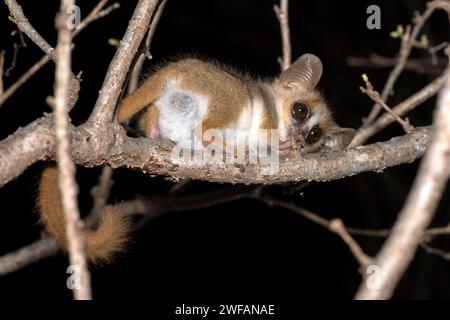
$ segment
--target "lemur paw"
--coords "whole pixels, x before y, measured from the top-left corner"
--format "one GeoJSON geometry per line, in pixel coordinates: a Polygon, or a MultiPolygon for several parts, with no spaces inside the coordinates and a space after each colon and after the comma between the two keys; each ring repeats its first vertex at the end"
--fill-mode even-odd
{"type": "Polygon", "coordinates": [[[160,138],[160,134],[159,130],[155,127],[154,127],[151,129],[150,136],[152,139],[156,139],[160,138]]]}

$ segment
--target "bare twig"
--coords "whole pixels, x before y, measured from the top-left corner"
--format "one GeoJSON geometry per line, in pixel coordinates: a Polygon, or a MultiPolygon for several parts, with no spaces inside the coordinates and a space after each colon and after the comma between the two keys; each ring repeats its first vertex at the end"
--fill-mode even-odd
{"type": "MultiPolygon", "coordinates": [[[[398,78],[402,72],[405,66],[413,45],[417,38],[424,24],[434,11],[434,8],[428,7],[422,15],[416,15],[414,23],[414,27],[411,32],[409,26],[407,26],[406,30],[402,36],[401,46],[397,63],[395,67],[391,72],[385,85],[382,91],[381,96],[382,101],[387,102],[388,98],[391,93],[398,78]]],[[[382,108],[379,104],[375,104],[372,109],[368,116],[364,121],[362,128],[366,127],[372,123],[375,120],[382,108]]]]}
{"type": "Polygon", "coordinates": [[[137,89],[139,82],[140,75],[141,75],[144,64],[146,58],[151,59],[152,56],[149,52],[150,46],[152,42],[160,19],[163,11],[168,0],[163,0],[158,8],[154,18],[151,24],[146,43],[146,48],[147,53],[141,54],[135,65],[132,73],[130,79],[127,90],[129,94],[133,92],[137,89]]]}
{"type": "Polygon", "coordinates": [[[160,1],[156,0],[140,0],[136,7],[125,34],[119,46],[107,72],[103,85],[93,111],[89,119],[90,124],[95,127],[103,127],[113,121],[114,111],[115,107],[128,71],[131,65],[133,59],[150,25],[160,1]]]}
{"type": "Polygon", "coordinates": [[[428,52],[430,53],[433,66],[435,66],[439,63],[439,59],[436,54],[439,51],[444,49],[449,45],[448,41],[446,41],[444,42],[439,44],[433,47],[428,48],[428,52]]]}
{"type": "Polygon", "coordinates": [[[47,41],[43,38],[29,22],[25,16],[21,7],[15,0],[4,0],[9,9],[10,15],[11,15],[10,20],[18,26],[19,30],[26,34],[33,42],[37,45],[53,60],[55,60],[54,48],[49,45],[47,41]]]}
{"type": "Polygon", "coordinates": [[[82,31],[90,24],[96,20],[97,20],[106,16],[112,12],[114,10],[119,8],[121,4],[117,3],[114,3],[109,6],[105,8],[104,8],[108,2],[110,0],[100,0],[98,3],[91,11],[80,23],[73,32],[72,37],[75,37],[82,31]]]}
{"type": "Polygon", "coordinates": [[[69,121],[67,104],[71,79],[71,50],[72,32],[68,28],[66,24],[68,17],[67,12],[67,8],[75,3],[73,0],[62,0],[59,14],[56,19],[56,27],[58,31],[58,43],[56,51],[55,92],[55,124],[56,148],[58,171],[58,179],[62,205],[66,224],[66,231],[70,262],[74,266],[78,268],[80,280],[78,286],[73,287],[75,299],[80,300],[92,299],[90,281],[90,275],[87,266],[81,220],[77,200],[78,189],[75,179],[75,167],[70,154],[69,121]]]}
{"type": "MultiPolygon", "coordinates": [[[[271,197],[265,195],[263,196],[256,194],[255,193],[254,198],[270,206],[276,206],[284,208],[296,213],[309,220],[321,226],[326,229],[330,230],[330,221],[317,214],[306,209],[298,206],[293,203],[286,201],[281,200],[271,197]]],[[[356,228],[352,227],[346,227],[346,231],[352,235],[372,237],[379,237],[383,238],[388,236],[390,231],[389,229],[372,230],[356,228]]]]}
{"type": "MultiPolygon", "coordinates": [[[[447,73],[441,76],[396,106],[391,109],[397,116],[402,116],[424,102],[425,101],[439,92],[446,82],[447,74],[447,73]]],[[[356,134],[350,145],[350,147],[360,146],[371,137],[395,121],[395,119],[390,113],[386,113],[381,116],[371,125],[365,128],[360,128],[356,134]]]]}
{"type": "Polygon", "coordinates": [[[374,89],[372,84],[371,83],[371,82],[366,79],[364,79],[366,87],[360,87],[360,90],[364,93],[368,95],[372,100],[378,104],[398,122],[402,127],[406,133],[409,133],[414,129],[407,120],[405,121],[392,111],[392,110],[382,99],[379,93],[374,89]]]}
{"type": "Polygon", "coordinates": [[[93,207],[90,214],[86,220],[86,225],[92,225],[98,221],[105,206],[107,202],[110,192],[110,190],[113,184],[112,177],[113,171],[111,167],[105,165],[102,169],[98,184],[91,190],[91,194],[94,202],[93,207]]]}
{"type": "MultiPolygon", "coordinates": [[[[443,73],[447,64],[447,59],[439,57],[432,58],[424,58],[408,59],[405,65],[405,69],[419,74],[428,75],[439,75],[443,73]]],[[[359,57],[347,57],[347,65],[354,67],[377,68],[390,67],[395,66],[397,62],[397,58],[386,57],[375,54],[371,54],[369,58],[359,57]]]]}
{"type": "Polygon", "coordinates": [[[27,71],[13,84],[9,87],[7,89],[3,94],[0,94],[0,107],[2,106],[4,102],[14,94],[18,88],[19,88],[27,81],[49,61],[51,60],[48,56],[44,56],[37,62],[27,71]]]}
{"type": "MultiPolygon", "coordinates": [[[[27,71],[13,84],[4,92],[0,90],[0,108],[3,104],[9,98],[27,81],[51,60],[49,56],[45,55],[38,61],[27,71]]],[[[101,0],[97,5],[88,15],[88,16],[81,21],[79,26],[73,32],[72,36],[75,37],[82,31],[92,22],[96,20],[105,16],[115,9],[118,8],[118,4],[114,4],[104,9],[103,8],[109,0],[101,0]]]]}
{"type": "Polygon", "coordinates": [[[13,55],[12,60],[10,65],[5,71],[5,76],[9,76],[11,72],[15,69],[17,62],[18,55],[21,48],[23,48],[27,47],[22,32],[19,30],[17,30],[12,33],[12,35],[18,34],[19,36],[19,43],[15,42],[13,46],[13,55]]]}
{"type": "Polygon", "coordinates": [[[391,297],[396,286],[412,259],[418,246],[422,240],[422,235],[432,218],[449,176],[450,172],[450,122],[450,78],[448,78],[445,86],[440,93],[438,104],[435,114],[432,140],[429,148],[422,162],[417,176],[403,208],[392,230],[391,234],[375,260],[381,271],[379,278],[380,290],[370,290],[363,281],[356,296],[357,299],[386,299],[391,297]]]}
{"type": "Polygon", "coordinates": [[[291,49],[291,44],[289,22],[289,0],[280,0],[280,5],[274,5],[274,10],[277,18],[279,22],[281,31],[282,49],[282,59],[279,60],[281,69],[284,70],[288,68],[291,64],[291,56],[292,58],[291,49]]]}
{"type": "Polygon", "coordinates": [[[424,243],[421,243],[420,245],[424,250],[427,253],[439,256],[444,259],[450,261],[450,252],[445,251],[441,249],[430,246],[424,243]]]}
{"type": "Polygon", "coordinates": [[[361,270],[365,270],[372,262],[372,258],[365,254],[359,245],[351,236],[344,225],[341,219],[334,219],[329,222],[329,230],[337,234],[347,245],[355,258],[358,262],[360,266],[361,270]]]}
{"type": "Polygon", "coordinates": [[[2,276],[20,269],[26,266],[36,262],[42,259],[55,255],[59,249],[57,244],[55,240],[48,236],[42,236],[42,238],[31,244],[23,247],[15,252],[9,253],[0,257],[0,276],[2,276]]]}
{"type": "Polygon", "coordinates": [[[437,236],[444,235],[450,235],[450,223],[449,225],[442,227],[440,227],[432,228],[426,231],[424,237],[426,242],[437,236]]]}
{"type": "MultiPolygon", "coordinates": [[[[3,94],[4,90],[4,84],[3,80],[4,72],[5,52],[5,51],[0,51],[0,99],[3,94]]],[[[0,105],[1,107],[1,103],[0,101],[0,105]]]]}

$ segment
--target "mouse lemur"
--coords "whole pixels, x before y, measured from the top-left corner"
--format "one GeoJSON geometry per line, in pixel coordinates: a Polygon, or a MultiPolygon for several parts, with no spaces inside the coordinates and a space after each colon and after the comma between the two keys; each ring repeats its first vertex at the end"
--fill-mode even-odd
{"type": "MultiPolygon", "coordinates": [[[[271,81],[256,80],[218,64],[195,59],[183,59],[167,64],[148,77],[139,88],[120,103],[117,114],[118,122],[124,123],[136,116],[140,117],[138,123],[145,136],[155,139],[163,138],[188,148],[201,149],[212,144],[221,148],[226,148],[227,141],[216,137],[213,141],[204,138],[209,129],[213,129],[222,132],[232,129],[236,132],[235,147],[256,149],[260,136],[268,129],[277,131],[277,147],[280,155],[284,156],[293,150],[298,150],[301,154],[323,150],[337,150],[345,148],[351,141],[354,135],[354,130],[340,127],[333,121],[330,110],[321,95],[316,89],[322,73],[322,65],[320,59],[311,54],[304,54],[277,78],[271,81]]],[[[107,206],[96,230],[87,230],[85,239],[87,256],[90,261],[110,261],[115,254],[123,250],[128,241],[129,227],[128,221],[116,214],[114,206],[107,206]]],[[[66,248],[64,215],[61,206],[57,180],[57,168],[53,165],[45,167],[41,178],[39,200],[41,219],[48,233],[55,238],[61,247],[66,248]]]]}
{"type": "Polygon", "coordinates": [[[118,122],[125,123],[136,115],[140,116],[139,126],[146,136],[153,138],[165,138],[187,148],[200,149],[212,144],[224,149],[227,142],[216,137],[212,142],[205,134],[210,129],[218,130],[225,137],[225,131],[231,129],[236,133],[235,142],[237,148],[257,149],[258,137],[266,130],[273,129],[277,131],[279,151],[280,155],[285,155],[292,149],[297,148],[302,153],[316,152],[323,149],[336,150],[345,148],[354,136],[354,130],[340,127],[333,121],[331,113],[326,103],[316,88],[322,73],[322,64],[319,58],[311,54],[304,54],[277,78],[271,81],[257,80],[217,64],[196,59],[184,59],[165,65],[145,80],[139,88],[121,102],[117,114],[118,122]],[[240,139],[240,135],[246,136],[247,139],[240,139]]]}

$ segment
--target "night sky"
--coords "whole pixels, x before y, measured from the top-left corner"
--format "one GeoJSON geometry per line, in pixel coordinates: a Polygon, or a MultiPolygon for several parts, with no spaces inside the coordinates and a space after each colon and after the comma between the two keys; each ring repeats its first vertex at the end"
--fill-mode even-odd
{"type": "MultiPolygon", "coordinates": [[[[210,301],[215,303],[262,301],[269,303],[307,299],[352,299],[360,283],[357,263],[342,240],[332,233],[288,210],[268,206],[253,200],[240,200],[204,209],[167,214],[151,221],[134,233],[128,250],[113,265],[92,267],[93,291],[95,299],[156,299],[172,304],[210,301]]],[[[341,126],[357,128],[372,106],[370,99],[360,92],[361,74],[366,73],[380,92],[390,71],[386,68],[375,69],[350,67],[346,62],[348,56],[367,57],[373,53],[395,58],[400,42],[388,35],[399,24],[408,24],[415,10],[423,11],[425,1],[336,1],[328,0],[306,1],[291,0],[290,13],[293,59],[310,51],[321,58],[325,69],[319,86],[341,126]],[[366,8],[371,4],[379,4],[382,16],[380,30],[368,30],[366,8]]],[[[145,64],[146,75],[156,66],[174,57],[190,54],[216,59],[255,76],[272,77],[280,73],[277,58],[282,53],[279,26],[272,8],[275,0],[245,0],[183,1],[169,0],[162,17],[150,50],[153,58],[145,64]]],[[[401,209],[415,176],[419,161],[376,173],[366,173],[327,183],[312,183],[300,192],[288,194],[283,186],[267,187],[268,194],[292,201],[328,219],[340,218],[349,226],[371,229],[390,228],[401,209]]],[[[110,38],[119,39],[123,36],[136,1],[120,0],[121,8],[93,23],[76,38],[73,53],[73,72],[83,71],[80,98],[71,115],[73,123],[80,124],[89,116],[116,48],[107,43],[110,38]]],[[[17,249],[37,239],[42,231],[35,206],[38,181],[43,163],[37,163],[0,190],[3,220],[0,226],[0,255],[17,249]]],[[[72,294],[66,287],[68,259],[63,253],[0,278],[0,296],[8,294],[8,298],[71,299],[72,294]]],[[[51,110],[44,100],[53,93],[54,64],[49,63],[0,108],[0,140],[51,110]]],[[[450,298],[450,262],[419,249],[415,259],[395,293],[395,299],[450,298]]],[[[174,184],[163,177],[151,177],[136,171],[117,169],[115,173],[110,203],[166,192],[174,184]]],[[[32,24],[53,47],[56,43],[54,19],[60,1],[21,0],[20,4],[32,24]]],[[[435,75],[419,75],[406,70],[399,79],[389,103],[395,105],[434,79],[435,75]]],[[[5,80],[6,88],[42,56],[40,49],[26,38],[27,47],[19,49],[15,68],[5,80]]],[[[6,67],[11,64],[14,43],[19,41],[19,35],[9,35],[17,28],[8,20],[7,7],[0,3],[0,50],[6,50],[6,67]]],[[[440,12],[433,15],[423,30],[433,46],[449,39],[448,22],[445,13],[440,12]]],[[[80,206],[83,213],[88,212],[91,205],[89,190],[95,185],[100,169],[78,168],[77,174],[80,185],[80,206]]],[[[407,116],[415,127],[430,124],[435,101],[434,97],[407,116]]],[[[433,226],[446,225],[450,220],[449,190],[447,190],[433,221],[433,226]]],[[[356,237],[367,254],[375,255],[382,244],[382,239],[356,237]]],[[[204,182],[191,182],[185,192],[194,194],[227,186],[204,182]]],[[[402,127],[393,124],[370,141],[383,141],[402,133],[402,127]]],[[[91,10],[96,1],[77,1],[83,16],[91,10]]],[[[449,238],[441,237],[432,244],[450,251],[449,238]]],[[[412,57],[428,57],[425,51],[415,50],[412,57]]]]}

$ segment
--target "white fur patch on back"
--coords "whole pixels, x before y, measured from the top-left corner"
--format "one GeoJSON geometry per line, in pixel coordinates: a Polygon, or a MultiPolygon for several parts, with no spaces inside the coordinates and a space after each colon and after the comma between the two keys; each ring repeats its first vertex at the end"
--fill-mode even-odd
{"type": "Polygon", "coordinates": [[[194,135],[193,130],[200,124],[206,113],[208,106],[208,98],[200,94],[179,89],[176,81],[169,80],[161,97],[155,104],[159,112],[159,120],[158,124],[161,137],[168,139],[178,144],[183,148],[198,150],[202,150],[202,144],[198,136],[194,135]]]}

